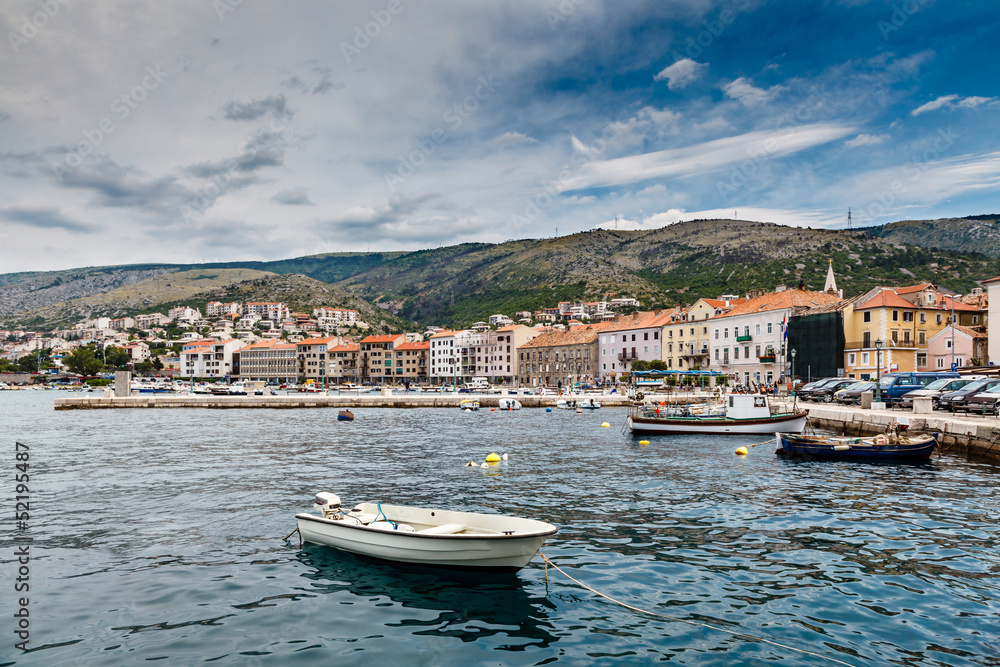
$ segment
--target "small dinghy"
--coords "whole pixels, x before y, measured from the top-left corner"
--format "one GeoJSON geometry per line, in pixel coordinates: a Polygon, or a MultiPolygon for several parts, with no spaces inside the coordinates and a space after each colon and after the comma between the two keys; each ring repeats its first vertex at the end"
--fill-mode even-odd
{"type": "Polygon", "coordinates": [[[439,567],[515,572],[527,564],[548,537],[558,532],[554,525],[537,520],[499,515],[427,509],[365,502],[348,511],[342,509],[339,497],[331,493],[323,492],[316,495],[315,502],[323,516],[304,513],[295,515],[303,541],[332,547],[353,553],[385,560],[439,567]]]}
{"type": "Polygon", "coordinates": [[[354,421],[354,415],[349,409],[345,409],[338,412],[338,421],[354,421]]]}
{"type": "Polygon", "coordinates": [[[522,407],[521,403],[516,399],[510,398],[500,398],[498,402],[498,409],[507,411],[514,410],[520,410],[522,407]]]}
{"type": "Polygon", "coordinates": [[[885,434],[876,435],[872,438],[798,435],[786,433],[775,433],[778,447],[776,454],[806,458],[881,461],[923,461],[929,459],[937,445],[938,433],[908,436],[900,435],[898,429],[885,434]]]}
{"type": "Polygon", "coordinates": [[[461,399],[459,406],[460,408],[466,411],[478,411],[480,408],[480,404],[478,400],[474,399],[461,399]]]}

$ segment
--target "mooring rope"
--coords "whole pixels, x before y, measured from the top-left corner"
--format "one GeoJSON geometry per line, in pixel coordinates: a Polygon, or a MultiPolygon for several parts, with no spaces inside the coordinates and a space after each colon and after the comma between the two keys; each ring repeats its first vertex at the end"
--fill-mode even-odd
{"type": "Polygon", "coordinates": [[[639,613],[667,620],[679,622],[699,627],[707,628],[742,638],[765,643],[785,649],[812,656],[850,667],[854,666],[834,658],[810,651],[783,644],[772,640],[708,624],[665,615],[633,606],[602,593],[572,577],[553,562],[540,551],[537,552],[546,564],[545,578],[548,582],[547,567],[550,565],[571,581],[583,588],[618,605],[639,613]]]}
{"type": "Polygon", "coordinates": [[[302,543],[302,537],[301,532],[300,532],[298,527],[296,527],[293,531],[283,538],[283,542],[284,541],[288,540],[291,536],[297,533],[299,534],[299,537],[300,547],[302,543]]]}

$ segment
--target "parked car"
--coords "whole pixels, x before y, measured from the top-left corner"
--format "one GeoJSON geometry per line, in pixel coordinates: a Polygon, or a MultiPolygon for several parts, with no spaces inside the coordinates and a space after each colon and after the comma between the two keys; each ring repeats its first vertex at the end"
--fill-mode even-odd
{"type": "Polygon", "coordinates": [[[957,390],[941,395],[939,399],[939,408],[948,410],[954,412],[957,406],[961,408],[969,397],[982,392],[996,385],[1000,384],[1000,378],[982,378],[982,379],[974,381],[957,390]]]}
{"type": "Polygon", "coordinates": [[[932,382],[922,389],[916,389],[905,394],[901,397],[900,406],[907,408],[912,408],[914,398],[923,397],[928,397],[932,398],[934,410],[938,408],[940,398],[943,394],[958,390],[970,383],[983,377],[978,375],[971,375],[962,377],[958,379],[953,379],[943,378],[932,382]]]}
{"type": "Polygon", "coordinates": [[[983,391],[966,397],[962,403],[957,405],[953,403],[953,410],[989,414],[997,414],[998,403],[1000,403],[1000,383],[983,391]]]}
{"type": "Polygon", "coordinates": [[[813,393],[821,390],[824,388],[841,382],[850,381],[840,377],[832,377],[808,384],[799,389],[797,393],[798,398],[805,400],[811,400],[813,393]]]}
{"type": "Polygon", "coordinates": [[[875,381],[858,381],[835,392],[835,399],[840,403],[857,405],[861,405],[861,395],[866,391],[874,391],[875,385],[875,381]]]}
{"type": "Polygon", "coordinates": [[[825,402],[829,403],[834,401],[836,391],[847,387],[856,384],[856,380],[847,378],[840,378],[838,381],[827,383],[820,387],[814,389],[809,392],[805,399],[819,402],[825,402]]]}
{"type": "Polygon", "coordinates": [[[957,379],[961,377],[958,373],[952,372],[894,372],[882,376],[878,382],[878,389],[882,401],[890,405],[898,404],[903,395],[911,391],[922,388],[936,380],[945,378],[957,379]]]}
{"type": "Polygon", "coordinates": [[[823,383],[840,378],[822,378],[804,384],[797,378],[793,383],[793,391],[800,395],[804,391],[810,391],[823,383]]]}

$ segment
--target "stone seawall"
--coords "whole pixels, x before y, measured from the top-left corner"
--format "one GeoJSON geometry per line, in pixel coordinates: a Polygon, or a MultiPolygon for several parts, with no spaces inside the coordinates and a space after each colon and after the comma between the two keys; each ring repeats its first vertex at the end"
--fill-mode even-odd
{"type": "MultiPolygon", "coordinates": [[[[453,408],[459,407],[460,401],[471,398],[468,394],[422,395],[402,395],[384,396],[378,395],[342,396],[303,393],[285,396],[238,396],[166,395],[119,397],[77,397],[59,398],[55,400],[55,410],[134,408],[190,408],[223,409],[268,408],[277,409],[310,408],[453,408]]],[[[515,397],[524,408],[555,407],[560,396],[519,396],[515,397]]],[[[604,395],[592,397],[604,407],[615,407],[628,405],[628,400],[625,396],[604,395]]],[[[471,396],[479,402],[481,407],[487,409],[497,407],[502,396],[471,396]]],[[[580,401],[585,397],[570,397],[580,401]]]]}
{"type": "Polygon", "coordinates": [[[872,435],[884,432],[893,421],[908,422],[910,431],[940,432],[940,451],[959,453],[1000,461],[1000,419],[991,416],[955,415],[946,412],[920,413],[896,410],[871,410],[852,407],[839,407],[800,403],[801,407],[807,408],[809,412],[808,426],[834,429],[850,436],[872,435]]]}

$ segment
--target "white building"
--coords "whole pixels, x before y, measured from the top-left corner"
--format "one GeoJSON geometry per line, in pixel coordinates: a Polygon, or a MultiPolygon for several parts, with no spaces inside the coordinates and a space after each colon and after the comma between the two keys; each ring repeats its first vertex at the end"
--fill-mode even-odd
{"type": "Polygon", "coordinates": [[[229,339],[222,341],[197,341],[198,344],[188,347],[180,353],[180,375],[187,376],[223,378],[233,374],[233,353],[245,347],[246,343],[240,340],[229,339]]]}
{"type": "Polygon", "coordinates": [[[443,330],[431,336],[430,341],[430,370],[429,375],[430,381],[442,384],[449,382],[461,382],[473,376],[469,370],[470,343],[474,334],[468,330],[453,331],[443,330]]]}
{"type": "Polygon", "coordinates": [[[185,324],[190,325],[197,321],[203,319],[200,310],[184,306],[179,307],[173,308],[168,311],[168,317],[173,321],[179,324],[185,324]]]}
{"type": "Polygon", "coordinates": [[[259,315],[262,319],[266,319],[279,324],[283,322],[290,317],[290,312],[286,304],[279,302],[248,302],[244,309],[244,314],[255,315],[259,315]]]}
{"type": "Polygon", "coordinates": [[[215,318],[233,314],[238,315],[242,313],[242,305],[236,302],[225,303],[214,301],[206,304],[206,317],[215,318]]]}
{"type": "Polygon", "coordinates": [[[510,325],[515,322],[509,317],[503,314],[494,314],[489,317],[488,321],[491,326],[501,327],[510,325]]]}

